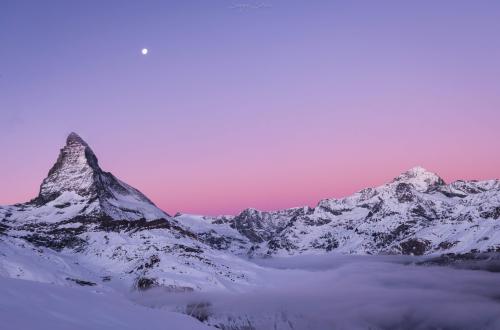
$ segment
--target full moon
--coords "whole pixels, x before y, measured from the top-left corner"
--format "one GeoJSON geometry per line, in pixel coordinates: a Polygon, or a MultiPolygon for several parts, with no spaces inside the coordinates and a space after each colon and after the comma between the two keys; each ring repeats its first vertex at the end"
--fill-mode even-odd
{"type": "Polygon", "coordinates": [[[147,55],[148,53],[148,49],[147,48],[143,48],[141,51],[141,52],[143,55],[147,55]]]}

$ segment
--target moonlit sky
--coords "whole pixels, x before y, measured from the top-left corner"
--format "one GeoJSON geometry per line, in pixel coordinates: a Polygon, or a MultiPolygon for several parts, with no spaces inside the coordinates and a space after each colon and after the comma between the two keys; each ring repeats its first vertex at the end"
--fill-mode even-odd
{"type": "Polygon", "coordinates": [[[144,192],[158,205],[173,215],[176,211],[208,214],[235,213],[246,207],[269,209],[315,204],[322,198],[343,196],[387,181],[417,164],[440,174],[446,180],[500,178],[500,1],[243,1],[43,1],[1,0],[0,11],[0,205],[21,202],[34,197],[69,132],[76,131],[92,146],[103,168],[144,192]],[[141,54],[142,47],[150,50],[146,56],[141,54]]]}

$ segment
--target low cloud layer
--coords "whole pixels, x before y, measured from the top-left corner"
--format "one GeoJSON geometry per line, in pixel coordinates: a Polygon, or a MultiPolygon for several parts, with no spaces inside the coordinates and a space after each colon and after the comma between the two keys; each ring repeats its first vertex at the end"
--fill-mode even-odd
{"type": "Polygon", "coordinates": [[[168,294],[160,290],[147,292],[133,298],[140,303],[155,307],[184,306],[188,304],[199,304],[201,310],[211,315],[209,321],[235,325],[251,324],[258,329],[353,329],[500,329],[500,275],[483,271],[461,270],[443,267],[432,267],[408,265],[410,258],[370,257],[328,257],[303,257],[260,261],[264,266],[261,276],[265,287],[239,294],[168,294]],[[202,302],[209,302],[211,306],[207,307],[202,302]]]}

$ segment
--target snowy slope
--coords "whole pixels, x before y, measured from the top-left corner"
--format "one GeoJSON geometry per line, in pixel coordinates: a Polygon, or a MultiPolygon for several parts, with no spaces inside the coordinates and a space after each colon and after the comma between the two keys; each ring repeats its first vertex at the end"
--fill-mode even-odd
{"type": "Polygon", "coordinates": [[[179,329],[194,330],[211,329],[195,319],[185,315],[144,307],[133,303],[126,299],[119,293],[111,291],[104,291],[90,287],[68,288],[57,285],[0,277],[0,318],[5,328],[19,330],[38,329],[65,330],[69,329],[80,330],[109,330],[146,329],[150,330],[179,329]]]}

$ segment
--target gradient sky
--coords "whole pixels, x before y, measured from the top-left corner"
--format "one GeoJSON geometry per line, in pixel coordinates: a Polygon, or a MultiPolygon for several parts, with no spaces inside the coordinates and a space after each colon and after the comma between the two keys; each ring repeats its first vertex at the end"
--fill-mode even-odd
{"type": "Polygon", "coordinates": [[[46,1],[0,0],[0,205],[24,201],[34,197],[70,131],[78,132],[94,149],[103,168],[141,190],[168,213],[183,212],[210,214],[235,213],[246,207],[269,209],[315,204],[322,198],[344,196],[365,187],[379,185],[418,164],[441,175],[446,180],[500,178],[500,1],[231,1],[46,1]],[[140,54],[142,47],[150,48],[147,57],[140,54]]]}

